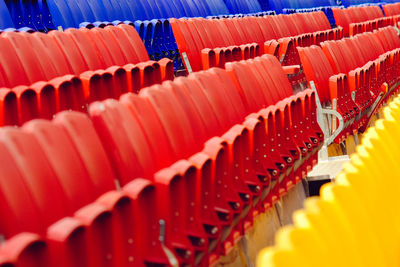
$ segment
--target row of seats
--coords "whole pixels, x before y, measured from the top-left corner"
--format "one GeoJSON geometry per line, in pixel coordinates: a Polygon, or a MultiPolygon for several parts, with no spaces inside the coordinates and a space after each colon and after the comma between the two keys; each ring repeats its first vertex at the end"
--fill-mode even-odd
{"type": "MultiPolygon", "coordinates": [[[[216,67],[224,68],[226,62],[231,62],[238,61],[256,57],[261,56],[260,46],[256,43],[251,44],[244,45],[238,46],[231,46],[224,48],[216,48],[214,49],[206,48],[201,51],[201,57],[203,69],[206,70],[211,68],[216,67]]],[[[273,52],[268,54],[274,54],[273,52]]]]}
{"type": "Polygon", "coordinates": [[[400,3],[392,3],[394,4],[390,4],[384,5],[382,7],[384,12],[386,16],[395,16],[400,15],[400,3]]]}
{"type": "Polygon", "coordinates": [[[173,63],[167,59],[163,59],[158,62],[152,61],[143,62],[136,64],[129,64],[122,66],[113,66],[104,70],[86,71],[79,75],[67,75],[55,78],[48,81],[43,81],[37,82],[29,86],[17,86],[11,89],[5,88],[0,89],[0,126],[13,125],[21,125],[26,122],[37,118],[50,119],[57,113],[65,110],[71,110],[87,112],[87,107],[89,103],[110,98],[118,99],[123,94],[127,92],[138,93],[141,89],[155,84],[159,84],[163,81],[174,79],[173,63]]]}
{"type": "Polygon", "coordinates": [[[162,264],[170,264],[207,266],[217,260],[219,255],[229,253],[241,236],[249,230],[258,214],[268,209],[293,186],[300,181],[317,162],[317,153],[324,139],[316,120],[315,94],[309,89],[295,95],[276,57],[265,55],[254,59],[227,64],[225,69],[215,68],[144,89],[139,94],[127,93],[120,97],[119,101],[111,99],[90,104],[88,115],[78,112],[61,112],[52,121],[32,120],[21,128],[7,127],[0,129],[0,156],[3,161],[0,168],[0,233],[6,241],[0,247],[0,266],[144,266],[162,264]]]}
{"type": "Polygon", "coordinates": [[[392,25],[395,25],[396,21],[400,18],[400,16],[396,16],[398,17],[385,17],[358,23],[351,23],[349,26],[349,36],[353,36],[362,33],[367,32],[371,32],[374,30],[392,25]]]}
{"type": "MultiPolygon", "coordinates": [[[[284,37],[299,36],[301,40],[301,34],[331,30],[330,25],[325,15],[321,12],[311,13],[258,17],[251,17],[227,19],[221,19],[217,20],[196,18],[188,19],[171,19],[171,24],[179,50],[183,59],[188,58],[184,62],[187,70],[197,71],[203,69],[201,58],[201,51],[206,48],[212,49],[228,47],[234,45],[238,46],[246,44],[257,43],[260,48],[260,52],[264,54],[264,43],[273,39],[277,40],[284,37]]],[[[332,30],[333,35],[338,30],[332,30]]],[[[286,51],[287,46],[282,46],[286,51]]]]}
{"type": "Polygon", "coordinates": [[[335,20],[337,26],[343,27],[343,31],[345,36],[349,36],[349,31],[350,24],[364,22],[377,19],[384,17],[383,12],[379,6],[367,6],[363,7],[350,7],[345,9],[337,8],[332,9],[335,20]]]}
{"type": "Polygon", "coordinates": [[[287,9],[300,9],[309,8],[322,7],[337,6],[337,4],[335,0],[300,0],[293,1],[289,0],[271,0],[269,1],[269,5],[271,10],[275,10],[278,13],[282,13],[287,9]]]}
{"type": "MultiPolygon", "coordinates": [[[[329,41],[321,43],[321,47],[313,46],[306,48],[298,48],[305,75],[309,83],[314,82],[318,97],[323,107],[337,110],[343,118],[344,128],[340,135],[334,140],[338,143],[342,142],[349,134],[360,131],[364,131],[373,113],[387,97],[398,89],[398,76],[400,65],[399,51],[400,45],[400,40],[394,27],[390,26],[371,33],[364,33],[357,36],[336,41],[329,41]]],[[[334,121],[331,130],[336,128],[338,121],[334,121]]]]}
{"type": "Polygon", "coordinates": [[[43,33],[24,33],[8,32],[1,34],[0,39],[0,78],[1,94],[0,125],[19,125],[34,118],[51,118],[56,113],[63,110],[74,110],[85,111],[88,104],[94,101],[109,98],[117,98],[125,92],[137,92],[142,88],[175,78],[172,62],[168,59],[163,59],[159,61],[150,61],[144,45],[133,27],[126,25],[119,25],[102,28],[84,29],[69,29],[63,32],[53,31],[47,34],[43,33]]]}
{"type": "Polygon", "coordinates": [[[284,15],[285,14],[302,13],[316,12],[320,11],[324,12],[328,19],[333,29],[334,28],[336,27],[336,23],[333,15],[332,8],[336,7],[337,8],[342,8],[342,6],[323,6],[321,7],[306,8],[296,9],[291,9],[287,8],[283,10],[284,15]]]}
{"type": "Polygon", "coordinates": [[[400,156],[393,148],[400,146],[399,138],[400,130],[398,123],[400,119],[400,97],[396,97],[383,112],[385,118],[376,122],[375,127],[371,128],[363,137],[361,144],[357,149],[356,153],[352,155],[350,163],[344,166],[344,170],[336,177],[335,182],[324,186],[321,190],[320,197],[309,198],[305,201],[303,209],[294,213],[293,220],[295,225],[282,228],[277,234],[275,240],[275,246],[263,250],[258,257],[257,267],[318,266],[398,266],[400,262],[398,255],[400,248],[398,226],[399,217],[398,198],[400,186],[397,178],[399,170],[398,164],[400,156]]]}
{"type": "MultiPolygon", "coordinates": [[[[230,14],[243,14],[258,13],[263,11],[261,6],[258,0],[225,0],[225,2],[230,14]]],[[[265,10],[266,11],[270,9],[265,10]]]]}
{"type": "Polygon", "coordinates": [[[263,12],[257,0],[246,1],[216,0],[208,0],[204,1],[194,0],[175,0],[168,2],[157,0],[121,1],[105,0],[100,2],[92,0],[67,1],[69,2],[51,0],[47,2],[55,25],[65,28],[72,27],[77,27],[84,22],[93,23],[114,22],[143,20],[162,19],[186,17],[202,17],[242,13],[245,14],[263,12]]]}
{"type": "Polygon", "coordinates": [[[126,25],[121,25],[114,27],[107,27],[103,29],[98,28],[90,30],[84,29],[69,29],[64,32],[54,31],[47,34],[41,33],[30,34],[26,33],[7,32],[0,35],[0,86],[11,88],[20,85],[30,85],[39,81],[48,81],[54,78],[68,74],[79,75],[85,71],[92,70],[106,69],[112,66],[122,66],[128,64],[135,64],[140,62],[144,62],[149,60],[146,50],[139,36],[133,27],[126,25]]]}

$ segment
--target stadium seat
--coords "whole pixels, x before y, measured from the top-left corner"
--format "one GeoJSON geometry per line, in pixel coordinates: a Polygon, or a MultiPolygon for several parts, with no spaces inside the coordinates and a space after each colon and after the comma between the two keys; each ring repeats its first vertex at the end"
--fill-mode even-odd
{"type": "Polygon", "coordinates": [[[275,245],[260,252],[257,263],[257,267],[272,266],[290,266],[294,264],[302,266],[318,265],[333,253],[336,255],[329,264],[333,265],[354,266],[354,264],[379,264],[396,265],[399,261],[397,257],[398,243],[398,237],[392,230],[397,226],[392,222],[398,219],[398,213],[391,211],[393,207],[382,208],[382,203],[387,203],[391,206],[396,205],[395,197],[398,193],[398,188],[393,181],[387,181],[382,177],[389,177],[397,172],[397,155],[389,148],[397,146],[398,141],[395,137],[399,130],[397,120],[399,114],[399,97],[396,97],[383,111],[384,117],[376,122],[375,126],[368,130],[356,152],[351,157],[350,162],[345,165],[343,171],[336,177],[335,182],[324,185],[321,189],[319,197],[310,198],[305,201],[303,209],[294,213],[293,218],[294,224],[279,230],[276,236],[275,245]],[[375,190],[371,192],[370,188],[380,188],[388,188],[384,190],[375,190]],[[318,249],[317,258],[313,256],[318,249]],[[394,168],[387,168],[388,164],[394,168]]]}

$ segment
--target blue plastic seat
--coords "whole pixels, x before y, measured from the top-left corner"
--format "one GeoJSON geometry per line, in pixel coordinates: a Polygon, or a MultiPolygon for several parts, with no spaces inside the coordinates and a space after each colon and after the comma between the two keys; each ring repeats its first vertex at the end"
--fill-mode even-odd
{"type": "Polygon", "coordinates": [[[64,0],[47,0],[47,4],[50,12],[53,19],[53,22],[56,28],[60,26],[65,29],[71,27],[79,27],[79,21],[75,21],[71,11],[71,8],[66,3],[64,0]]]}
{"type": "Polygon", "coordinates": [[[75,22],[75,24],[80,23],[85,21],[92,22],[96,20],[96,18],[93,13],[91,8],[86,0],[67,0],[69,1],[64,0],[70,10],[75,22]]]}
{"type": "Polygon", "coordinates": [[[161,18],[163,16],[160,9],[157,4],[158,0],[142,0],[142,2],[148,2],[149,5],[151,10],[152,10],[153,16],[147,19],[149,20],[157,18],[161,18]]]}
{"type": "Polygon", "coordinates": [[[170,0],[169,3],[174,6],[177,12],[178,12],[176,16],[174,16],[178,18],[187,16],[184,6],[182,3],[184,0],[170,0]]]}
{"type": "Polygon", "coordinates": [[[56,28],[53,22],[53,19],[50,13],[46,0],[38,0],[38,4],[37,6],[39,9],[40,15],[41,15],[39,19],[40,19],[43,25],[46,29],[48,31],[56,28]]]}
{"type": "Polygon", "coordinates": [[[24,16],[23,13],[23,8],[20,0],[7,0],[6,3],[14,25],[15,25],[16,28],[27,27],[31,27],[25,24],[27,23],[23,20],[24,16]]]}
{"type": "Polygon", "coordinates": [[[15,27],[12,18],[6,5],[4,1],[1,1],[0,6],[0,29],[5,29],[11,27],[15,27]]]}
{"type": "Polygon", "coordinates": [[[82,1],[87,1],[87,2],[91,9],[94,15],[96,21],[113,21],[111,20],[113,19],[109,18],[108,13],[105,6],[104,6],[103,2],[96,0],[76,0],[77,2],[82,1]]]}
{"type": "Polygon", "coordinates": [[[211,14],[211,12],[207,4],[204,0],[193,0],[193,1],[197,8],[201,17],[205,17],[211,14]]]}
{"type": "Polygon", "coordinates": [[[215,16],[224,14],[228,14],[229,12],[223,0],[207,0],[205,1],[209,7],[210,13],[209,15],[215,16]]]}
{"type": "Polygon", "coordinates": [[[129,21],[133,21],[137,19],[131,9],[131,8],[125,0],[120,1],[116,0],[110,0],[110,1],[114,7],[118,10],[119,15],[119,19],[123,19],[124,21],[129,20],[129,21]]]}

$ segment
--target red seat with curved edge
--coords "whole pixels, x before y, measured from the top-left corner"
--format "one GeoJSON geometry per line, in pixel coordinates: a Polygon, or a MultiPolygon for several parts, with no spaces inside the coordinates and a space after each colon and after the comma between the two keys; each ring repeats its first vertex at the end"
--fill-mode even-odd
{"type": "MultiPolygon", "coordinates": [[[[133,218],[130,213],[132,208],[132,203],[125,195],[112,189],[118,189],[116,179],[103,147],[90,119],[85,114],[74,112],[64,112],[58,114],[53,121],[54,124],[63,129],[72,140],[72,148],[77,150],[79,161],[80,159],[85,167],[92,184],[91,190],[96,197],[102,196],[96,201],[112,212],[112,229],[108,228],[108,231],[112,231],[113,240],[113,257],[119,264],[123,264],[123,261],[128,261],[128,256],[132,255],[136,256],[134,260],[138,265],[140,261],[139,255],[134,254],[139,243],[135,238],[132,251],[132,245],[128,245],[128,240],[132,240],[132,225],[134,225],[133,218]],[[127,245],[121,245],[126,243],[127,245]]],[[[109,227],[107,222],[103,222],[104,227],[109,227]]]]}
{"type": "Polygon", "coordinates": [[[72,39],[80,51],[80,52],[88,67],[87,71],[88,70],[94,70],[103,69],[107,68],[106,63],[103,58],[103,55],[94,44],[91,40],[83,31],[90,31],[87,29],[74,29],[70,28],[63,32],[65,35],[72,39]]]}
{"type": "Polygon", "coordinates": [[[293,95],[293,90],[286,75],[283,70],[280,66],[279,61],[275,57],[268,55],[263,55],[263,56],[254,60],[255,64],[259,64],[264,67],[260,69],[263,77],[267,80],[274,82],[275,86],[273,89],[273,87],[269,90],[271,97],[272,103],[276,103],[281,100],[292,95],[293,95]]]}
{"type": "Polygon", "coordinates": [[[91,46],[92,46],[99,52],[98,56],[102,61],[104,63],[104,67],[102,68],[107,68],[111,66],[118,65],[123,65],[127,63],[126,61],[122,60],[121,59],[121,51],[114,51],[118,60],[118,64],[116,62],[111,51],[109,49],[114,50],[115,41],[107,39],[107,43],[102,39],[102,35],[98,34],[96,34],[94,29],[96,29],[100,30],[104,33],[104,29],[100,28],[93,28],[94,31],[85,29],[81,29],[82,32],[87,36],[90,41],[91,46]],[[107,45],[109,41],[110,45],[107,45]]]}
{"type": "Polygon", "coordinates": [[[34,197],[27,186],[24,178],[19,170],[18,166],[12,155],[4,143],[3,140],[0,144],[0,155],[3,163],[0,168],[1,176],[0,182],[1,186],[0,203],[0,212],[3,219],[0,223],[0,230],[1,234],[4,238],[8,239],[23,231],[32,232],[42,232],[44,229],[44,225],[41,225],[41,221],[38,215],[39,210],[36,205],[34,197]],[[12,180],[8,178],[12,176],[12,180]]]}
{"type": "Polygon", "coordinates": [[[148,180],[138,178],[127,184],[122,191],[132,199],[132,214],[141,214],[141,216],[134,219],[134,230],[132,233],[132,240],[136,246],[137,249],[136,256],[140,259],[146,264],[138,266],[144,266],[154,264],[161,264],[165,265],[170,263],[168,257],[163,250],[161,243],[159,239],[160,235],[160,228],[159,219],[156,214],[157,208],[157,201],[156,189],[153,183],[148,180]]]}
{"type": "Polygon", "coordinates": [[[328,61],[321,48],[316,46],[312,46],[308,48],[302,48],[298,47],[299,54],[303,65],[304,71],[308,81],[314,81],[318,94],[321,103],[328,101],[330,101],[329,89],[329,79],[334,73],[328,61]]]}
{"type": "MultiPolygon", "coordinates": [[[[279,94],[276,89],[278,88],[283,91],[285,86],[282,86],[279,77],[274,75],[273,74],[274,78],[271,78],[269,73],[264,70],[265,59],[261,58],[257,58],[254,60],[248,62],[248,66],[253,72],[259,82],[262,89],[261,92],[264,96],[265,102],[265,107],[276,103],[282,99],[282,98],[279,94]]],[[[268,64],[269,69],[273,69],[273,64],[268,64]]]]}
{"type": "Polygon", "coordinates": [[[212,20],[201,18],[195,18],[186,20],[186,24],[190,32],[193,39],[196,43],[197,47],[201,50],[204,48],[224,47],[224,41],[222,38],[220,31],[214,31],[212,30],[215,26],[212,20]]]}
{"type": "Polygon", "coordinates": [[[212,88],[210,85],[213,85],[209,82],[213,79],[213,83],[216,82],[216,76],[211,74],[208,72],[198,72],[200,73],[195,73],[188,78],[193,82],[197,82],[200,87],[203,91],[208,100],[212,107],[221,127],[222,132],[226,131],[235,124],[238,123],[238,118],[235,112],[228,112],[228,110],[232,110],[234,107],[230,106],[229,98],[221,93],[221,90],[216,90],[217,86],[222,86],[215,83],[212,88]],[[224,108],[229,109],[223,112],[224,108]]]}
{"type": "MultiPolygon", "coordinates": [[[[181,54],[186,53],[187,56],[190,63],[190,66],[194,72],[202,69],[200,58],[200,52],[203,48],[199,37],[195,31],[193,31],[193,36],[191,30],[188,26],[187,20],[183,19],[171,19],[170,21],[179,50],[181,54]]],[[[187,63],[184,59],[183,62],[185,65],[186,69],[188,69],[187,63]]]]}
{"type": "Polygon", "coordinates": [[[163,90],[166,90],[169,94],[174,96],[174,99],[177,103],[182,109],[187,116],[192,130],[194,135],[194,140],[200,143],[204,143],[208,138],[209,134],[206,130],[205,122],[202,119],[193,101],[182,86],[174,82],[168,82],[162,83],[163,90]]]}
{"type": "Polygon", "coordinates": [[[103,70],[99,70],[95,71],[87,71],[81,74],[80,77],[84,89],[85,97],[89,103],[96,101],[99,101],[114,97],[113,86],[113,78],[111,74],[103,70]]]}
{"type": "Polygon", "coordinates": [[[235,23],[233,19],[222,19],[219,21],[224,22],[224,23],[231,34],[233,39],[235,43],[233,44],[237,45],[241,45],[247,43],[246,41],[246,37],[244,33],[241,28],[237,28],[237,24],[235,23]]]}
{"type": "Polygon", "coordinates": [[[65,130],[49,121],[41,120],[34,120],[24,125],[22,129],[27,132],[35,136],[36,139],[42,148],[45,154],[47,159],[55,173],[55,177],[60,183],[66,195],[69,205],[72,210],[77,210],[97,198],[93,191],[93,185],[85,167],[80,159],[76,150],[65,130]]]}
{"type": "Polygon", "coordinates": [[[44,37],[45,42],[40,38],[36,35],[32,35],[28,33],[23,33],[22,35],[31,46],[33,48],[32,52],[36,54],[37,60],[37,64],[39,64],[43,70],[45,77],[45,81],[52,79],[61,75],[70,74],[71,72],[69,67],[63,59],[61,53],[59,49],[55,48],[56,44],[52,39],[48,37],[44,37]],[[49,47],[45,47],[51,42],[53,43],[49,47]],[[56,61],[60,59],[60,62],[56,61]],[[47,43],[46,41],[51,41],[47,43]],[[60,66],[56,65],[60,64],[60,66]]]}
{"type": "Polygon", "coordinates": [[[110,33],[116,41],[120,47],[123,53],[126,58],[128,63],[136,64],[136,63],[140,62],[140,60],[136,50],[135,49],[132,45],[130,41],[122,28],[109,26],[110,27],[105,27],[105,29],[104,30],[110,33]]]}
{"type": "Polygon", "coordinates": [[[0,266],[4,267],[17,266],[30,266],[34,267],[45,266],[51,266],[49,261],[48,256],[49,255],[47,245],[43,239],[36,234],[28,233],[21,233],[6,242],[0,249],[0,266]]]}
{"type": "Polygon", "coordinates": [[[96,27],[86,32],[92,39],[95,42],[103,42],[103,46],[107,49],[112,59],[113,59],[114,65],[117,65],[121,66],[130,63],[127,59],[122,50],[118,42],[109,31],[105,31],[107,30],[100,28],[96,27]]]}
{"type": "Polygon", "coordinates": [[[175,95],[180,93],[177,91],[182,91],[181,94],[185,93],[189,96],[187,100],[183,100],[183,95],[181,101],[188,101],[188,103],[193,103],[200,115],[206,129],[206,133],[210,136],[217,136],[222,134],[223,130],[216,114],[213,108],[204,92],[198,83],[191,80],[187,78],[178,78],[174,80],[174,83],[178,85],[174,91],[175,95]]]}
{"type": "Polygon", "coordinates": [[[65,54],[57,43],[50,35],[42,33],[37,32],[30,34],[30,39],[35,39],[38,41],[36,42],[38,51],[42,51],[39,55],[39,59],[41,59],[41,54],[46,53],[51,61],[56,72],[58,76],[69,74],[73,74],[73,70],[71,67],[69,58],[66,58],[65,54]]]}
{"type": "Polygon", "coordinates": [[[285,15],[280,14],[280,15],[275,16],[271,16],[271,21],[275,24],[277,28],[280,33],[280,37],[288,37],[292,35],[292,34],[290,31],[290,30],[286,24],[286,22],[285,15]]]}
{"type": "MultiPolygon", "coordinates": [[[[111,231],[107,217],[108,211],[93,204],[83,207],[96,199],[97,196],[95,190],[91,177],[89,177],[86,169],[77,153],[71,140],[63,128],[48,121],[36,120],[24,125],[23,131],[28,132],[35,136],[42,148],[54,172],[53,179],[59,181],[64,192],[67,202],[64,204],[72,211],[77,211],[75,217],[79,219],[88,226],[88,230],[90,242],[88,245],[89,256],[88,257],[90,262],[88,266],[99,266],[100,257],[97,257],[106,251],[112,251],[112,247],[105,250],[105,247],[112,246],[110,235],[111,231]],[[102,239],[108,242],[98,242],[102,239]]],[[[42,192],[45,194],[50,192],[42,192]]]]}
{"type": "Polygon", "coordinates": [[[8,32],[0,37],[8,40],[14,48],[23,68],[24,69],[29,81],[28,85],[38,81],[46,80],[50,77],[54,77],[55,73],[52,65],[48,66],[49,75],[47,78],[45,71],[43,67],[39,62],[39,57],[36,53],[26,49],[26,47],[31,47],[30,43],[27,38],[25,38],[26,33],[21,34],[14,32],[8,32]]]}
{"type": "MultiPolygon", "coordinates": [[[[142,62],[150,60],[146,49],[136,30],[132,27],[128,25],[124,24],[121,24],[115,27],[122,29],[127,37],[130,43],[136,52],[136,54],[138,58],[138,62],[142,62]]],[[[135,62],[131,62],[129,58],[128,57],[129,63],[137,63],[135,62]]],[[[119,44],[122,41],[118,40],[119,44]]]]}
{"type": "Polygon", "coordinates": [[[177,157],[169,141],[168,137],[154,108],[148,100],[131,93],[121,95],[120,102],[123,106],[125,106],[138,122],[142,128],[142,130],[147,137],[149,143],[152,147],[153,151],[157,151],[161,153],[154,153],[154,162],[157,166],[158,169],[164,168],[174,163],[177,157]]]}
{"type": "Polygon", "coordinates": [[[139,123],[130,113],[127,108],[118,103],[116,100],[109,99],[102,102],[96,102],[90,105],[89,109],[89,113],[97,132],[99,135],[112,163],[115,172],[121,185],[125,185],[137,177],[143,177],[151,180],[155,170],[155,164],[153,160],[154,152],[149,145],[145,135],[141,130],[139,123]],[[119,129],[117,132],[115,129],[119,129]]]}
{"type": "Polygon", "coordinates": [[[11,90],[7,89],[3,88],[5,89],[0,89],[0,124],[1,126],[10,125],[18,125],[19,123],[18,110],[18,102],[16,94],[11,90]]]}
{"type": "Polygon", "coordinates": [[[227,63],[225,67],[228,73],[236,85],[242,98],[243,103],[245,103],[246,109],[249,113],[257,111],[265,107],[266,102],[261,90],[259,90],[261,85],[258,83],[260,82],[244,62],[237,62],[235,63],[227,63]],[[255,90],[251,89],[255,88],[255,90]]]}
{"type": "Polygon", "coordinates": [[[0,73],[3,78],[4,82],[3,87],[8,87],[10,88],[19,85],[29,84],[30,82],[23,66],[18,56],[16,51],[9,40],[5,38],[0,38],[0,73]]]}
{"type": "MultiPolygon", "coordinates": [[[[7,148],[15,160],[18,169],[22,175],[25,186],[32,196],[33,201],[29,201],[36,207],[36,218],[40,225],[31,225],[36,228],[34,232],[42,234],[45,233],[46,227],[58,220],[64,216],[73,212],[62,187],[61,183],[57,180],[54,172],[38,142],[33,135],[22,131],[18,129],[5,128],[0,131],[0,140],[7,148]]],[[[21,232],[25,229],[19,229],[21,232]]],[[[33,217],[30,221],[34,220],[33,217]]]]}
{"type": "Polygon", "coordinates": [[[32,119],[38,118],[39,116],[39,112],[37,94],[34,90],[26,86],[18,86],[13,88],[13,90],[17,96],[18,110],[19,121],[21,124],[32,119]]]}
{"type": "Polygon", "coordinates": [[[174,170],[166,168],[154,174],[155,183],[157,190],[157,207],[158,205],[157,213],[160,218],[164,218],[167,222],[165,235],[168,236],[169,247],[173,248],[180,262],[184,264],[193,264],[195,259],[194,248],[185,232],[185,219],[187,207],[185,206],[190,206],[190,203],[186,202],[185,193],[185,182],[182,176],[176,174],[174,170]]]}
{"type": "Polygon", "coordinates": [[[42,118],[47,119],[51,119],[57,112],[57,105],[56,90],[52,84],[45,82],[44,83],[43,81],[32,84],[31,87],[34,91],[35,90],[37,97],[37,101],[39,113],[39,117],[42,118]]]}
{"type": "Polygon", "coordinates": [[[66,34],[62,32],[56,31],[52,31],[48,33],[56,42],[61,49],[66,59],[70,64],[73,74],[78,75],[90,69],[86,62],[81,53],[79,48],[75,42],[66,34]]]}
{"type": "Polygon", "coordinates": [[[83,90],[82,81],[78,77],[71,75],[66,75],[50,80],[48,83],[52,85],[55,89],[56,97],[56,103],[57,111],[69,110],[82,111],[86,111],[86,102],[83,90]]]}
{"type": "Polygon", "coordinates": [[[194,133],[190,126],[189,120],[183,110],[179,105],[176,105],[176,100],[171,92],[167,92],[158,84],[140,92],[139,95],[145,99],[148,99],[154,108],[164,128],[173,149],[175,151],[176,159],[180,159],[187,158],[188,156],[201,149],[202,144],[195,141],[194,137],[194,133]]]}
{"type": "Polygon", "coordinates": [[[331,65],[335,72],[335,74],[342,73],[347,73],[350,69],[348,68],[346,63],[348,59],[343,57],[342,51],[341,47],[339,47],[336,41],[327,41],[322,43],[321,42],[321,47],[324,53],[328,59],[331,65]]]}
{"type": "Polygon", "coordinates": [[[100,195],[115,188],[115,181],[116,179],[103,147],[102,146],[101,141],[93,125],[88,116],[82,113],[74,112],[64,112],[56,114],[52,124],[58,125],[65,130],[73,143],[73,147],[77,150],[79,156],[83,163],[94,186],[95,195],[99,196],[100,195]]]}

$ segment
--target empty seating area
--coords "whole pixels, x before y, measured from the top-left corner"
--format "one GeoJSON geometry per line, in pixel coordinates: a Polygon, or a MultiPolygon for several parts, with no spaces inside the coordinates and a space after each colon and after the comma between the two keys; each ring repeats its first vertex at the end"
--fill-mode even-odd
{"type": "MultiPolygon", "coordinates": [[[[255,266],[257,254],[267,245],[273,245],[259,254],[256,266],[325,266],[324,261],[333,257],[328,251],[335,251],[339,257],[326,266],[336,266],[352,252],[358,256],[350,261],[352,266],[362,266],[361,262],[377,267],[385,256],[389,267],[398,261],[393,257],[398,244],[382,229],[376,230],[383,238],[362,235],[370,227],[380,226],[379,218],[357,229],[356,224],[370,219],[378,207],[374,202],[390,184],[396,166],[382,177],[377,170],[396,143],[400,80],[400,6],[396,3],[361,3],[357,1],[215,0],[100,0],[0,1],[0,158],[4,161],[0,165],[0,267],[120,267],[129,266],[158,267],[255,266]],[[304,210],[295,212],[310,194],[311,172],[327,162],[349,157],[348,140],[354,138],[354,149],[363,136],[363,141],[352,161],[337,178],[338,184],[323,187],[320,198],[306,199],[304,210]],[[363,251],[367,246],[371,255],[381,247],[389,248],[369,262],[363,251]],[[350,236],[343,248],[336,248],[345,234],[350,236]],[[277,229],[289,223],[294,211],[294,227],[277,229]],[[375,191],[366,204],[362,203],[369,190],[375,191]],[[371,129],[373,122],[381,117],[386,106],[384,119],[371,129]],[[344,233],[324,231],[336,225],[344,233]],[[319,255],[313,258],[309,248],[319,255]],[[360,180],[365,173],[366,184],[360,180]],[[378,179],[384,181],[376,188],[378,179]],[[271,238],[276,233],[276,244],[271,238]]],[[[385,220],[398,216],[386,209],[377,213],[385,220]]],[[[397,201],[393,195],[381,199],[397,201]]],[[[388,190],[395,194],[397,187],[388,190]]]]}
{"type": "Polygon", "coordinates": [[[350,7],[346,9],[335,8],[332,10],[337,26],[343,27],[343,31],[345,36],[350,36],[367,31],[371,31],[386,26],[393,25],[393,18],[389,16],[385,18],[382,9],[378,6],[364,6],[362,7],[350,7]]]}
{"type": "MultiPolygon", "coordinates": [[[[399,79],[398,75],[400,39],[393,27],[386,27],[372,33],[363,33],[351,38],[347,38],[337,41],[328,41],[321,43],[321,47],[315,46],[304,48],[298,48],[306,77],[309,83],[314,83],[322,106],[338,111],[343,119],[344,127],[335,137],[335,141],[340,143],[354,132],[363,131],[373,113],[388,97],[397,92],[399,79]]],[[[336,125],[332,125],[331,130],[337,130],[336,125]]]]}
{"type": "Polygon", "coordinates": [[[8,218],[2,225],[1,232],[8,241],[0,250],[0,255],[16,242],[24,242],[18,256],[8,259],[18,265],[20,258],[26,257],[42,266],[57,266],[67,257],[68,266],[78,265],[76,261],[85,262],[85,266],[102,264],[122,266],[131,257],[137,267],[145,264],[168,264],[168,257],[163,251],[163,244],[173,251],[181,264],[211,263],[218,253],[227,253],[238,237],[251,226],[256,215],[264,211],[301,180],[317,161],[316,153],[324,138],[316,122],[315,95],[309,90],[293,95],[290,84],[277,59],[267,55],[251,60],[227,64],[226,70],[214,68],[142,90],[138,95],[127,93],[118,100],[109,99],[102,102],[95,102],[89,106],[89,116],[74,112],[59,113],[52,121],[34,120],[17,129],[7,127],[0,130],[1,153],[7,164],[2,166],[3,175],[12,170],[14,179],[1,179],[3,200],[2,215],[8,218]],[[305,130],[301,135],[294,134],[304,119],[298,114],[303,114],[308,118],[305,130]],[[164,243],[158,243],[159,231],[165,232],[164,243]],[[36,234],[25,238],[24,231],[36,234]],[[166,225],[157,225],[161,218],[166,225]],[[98,243],[99,238],[109,241],[98,243]],[[254,76],[251,84],[248,76],[254,76]],[[267,146],[262,145],[269,138],[267,146]]]}
{"type": "MultiPolygon", "coordinates": [[[[187,19],[171,19],[171,24],[183,62],[188,72],[197,71],[217,66],[223,67],[226,62],[235,61],[254,57],[264,53],[275,55],[284,66],[293,65],[301,65],[296,48],[298,46],[307,46],[319,43],[326,40],[333,40],[341,38],[342,33],[340,28],[332,29],[326,17],[323,12],[271,16],[218,19],[203,19],[199,18],[187,19]]],[[[303,71],[299,68],[291,74],[291,82],[295,85],[304,81],[303,71]]]]}
{"type": "Polygon", "coordinates": [[[33,118],[42,118],[51,119],[58,111],[69,110],[87,111],[87,103],[108,98],[117,98],[125,92],[137,92],[142,88],[174,78],[173,65],[169,59],[164,59],[158,62],[150,61],[143,43],[133,27],[126,25],[89,29],[69,29],[64,32],[54,31],[47,34],[43,33],[20,33],[10,32],[4,33],[0,36],[1,50],[0,68],[2,76],[0,82],[1,99],[2,105],[0,113],[0,125],[19,125],[33,118]]]}
{"type": "Polygon", "coordinates": [[[337,177],[335,182],[324,186],[321,190],[321,196],[317,198],[310,198],[305,203],[305,208],[294,213],[294,226],[290,226],[280,230],[276,237],[276,245],[260,252],[257,267],[316,266],[322,265],[327,266],[397,266],[399,262],[398,254],[399,246],[399,235],[396,230],[399,217],[397,205],[399,190],[398,180],[389,178],[398,176],[398,167],[399,155],[391,148],[399,146],[399,141],[396,137],[400,132],[399,124],[400,112],[400,98],[396,97],[384,111],[384,117],[376,123],[375,127],[368,130],[355,154],[351,156],[351,161],[337,177]]]}

